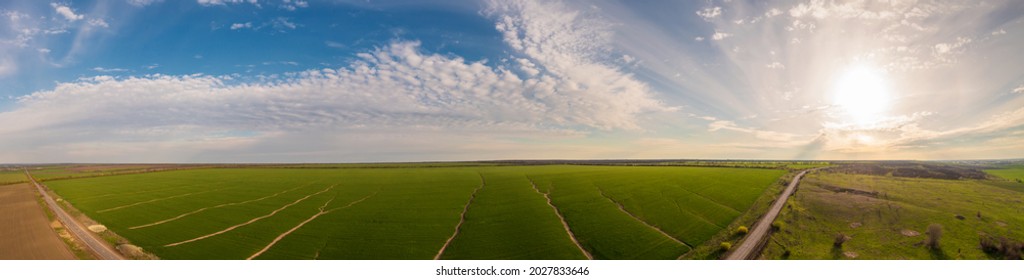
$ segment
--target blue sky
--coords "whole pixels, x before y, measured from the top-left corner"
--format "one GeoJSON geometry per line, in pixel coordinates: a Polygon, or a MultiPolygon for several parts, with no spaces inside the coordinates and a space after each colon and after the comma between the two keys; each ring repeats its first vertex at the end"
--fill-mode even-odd
{"type": "Polygon", "coordinates": [[[1024,157],[1024,44],[1024,4],[1019,1],[919,1],[915,0],[797,1],[324,1],[203,0],[193,1],[116,0],[108,1],[6,1],[0,4],[0,148],[0,162],[333,162],[577,158],[954,159],[1024,157]]]}

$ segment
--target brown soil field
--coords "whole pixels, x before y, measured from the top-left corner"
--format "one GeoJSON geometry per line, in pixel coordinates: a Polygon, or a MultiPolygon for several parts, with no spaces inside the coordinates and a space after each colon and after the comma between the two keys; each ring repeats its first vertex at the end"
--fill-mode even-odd
{"type": "Polygon", "coordinates": [[[51,227],[50,222],[37,200],[36,190],[28,184],[0,185],[0,226],[0,249],[0,259],[15,260],[76,259],[72,253],[51,227]]]}

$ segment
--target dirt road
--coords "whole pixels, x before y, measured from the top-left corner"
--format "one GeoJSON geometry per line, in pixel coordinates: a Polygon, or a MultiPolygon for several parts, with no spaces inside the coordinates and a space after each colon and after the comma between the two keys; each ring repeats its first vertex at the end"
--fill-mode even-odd
{"type": "Polygon", "coordinates": [[[22,184],[6,185],[0,186],[0,226],[0,253],[0,259],[7,260],[39,260],[62,259],[75,259],[75,257],[50,226],[50,222],[45,213],[37,201],[34,190],[30,184],[22,184]]]}
{"type": "Polygon", "coordinates": [[[801,172],[794,178],[776,201],[772,205],[768,212],[759,220],[755,224],[750,232],[740,245],[725,258],[729,260],[743,260],[756,258],[762,246],[768,235],[769,230],[774,220],[778,215],[788,199],[793,193],[801,178],[808,172],[813,170],[806,170],[801,172]]]}
{"type": "Polygon", "coordinates": [[[25,169],[25,174],[43,197],[45,202],[50,209],[72,234],[100,259],[107,260],[120,260],[124,259],[122,256],[98,237],[90,233],[83,225],[73,218],[65,211],[55,201],[35,179],[25,169]]]}

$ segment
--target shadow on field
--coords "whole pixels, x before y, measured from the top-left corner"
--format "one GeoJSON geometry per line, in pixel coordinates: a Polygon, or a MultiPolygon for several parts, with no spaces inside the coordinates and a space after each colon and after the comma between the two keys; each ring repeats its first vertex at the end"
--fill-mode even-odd
{"type": "Polygon", "coordinates": [[[929,252],[933,260],[948,260],[949,258],[944,251],[940,248],[928,248],[929,252]]]}

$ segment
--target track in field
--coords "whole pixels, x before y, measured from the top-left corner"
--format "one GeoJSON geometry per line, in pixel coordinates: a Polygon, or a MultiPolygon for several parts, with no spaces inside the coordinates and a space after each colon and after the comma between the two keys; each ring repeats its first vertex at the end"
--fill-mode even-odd
{"type": "Polygon", "coordinates": [[[375,193],[350,203],[345,206],[328,210],[324,210],[335,198],[333,197],[318,208],[319,212],[278,236],[269,244],[254,254],[248,257],[247,260],[251,260],[259,256],[268,250],[284,238],[308,223],[323,215],[328,214],[333,211],[347,208],[364,201],[377,194],[375,193]]]}
{"type": "Polygon", "coordinates": [[[480,174],[481,183],[479,187],[474,190],[462,211],[460,214],[460,219],[453,232],[451,236],[446,240],[444,244],[438,252],[433,259],[439,261],[444,252],[459,233],[461,228],[465,221],[466,214],[468,211],[470,206],[475,198],[477,194],[486,184],[482,174],[480,174]]]}
{"type": "Polygon", "coordinates": [[[650,224],[632,213],[625,209],[623,205],[611,197],[607,196],[604,191],[599,188],[598,189],[601,195],[617,206],[619,210],[652,229],[660,233],[664,236],[677,242],[681,245],[683,245],[692,250],[693,246],[685,242],[674,237],[666,232],[660,228],[650,224]]]}
{"type": "Polygon", "coordinates": [[[581,246],[575,235],[572,230],[569,226],[564,217],[556,206],[552,202],[550,196],[550,192],[546,193],[541,192],[533,181],[534,180],[530,179],[530,183],[532,187],[538,194],[542,194],[546,201],[548,206],[550,206],[558,217],[560,222],[571,240],[574,244],[588,259],[593,260],[594,258],[592,254],[581,246]]]}
{"type": "Polygon", "coordinates": [[[306,196],[283,206],[265,215],[257,217],[243,223],[238,224],[213,233],[187,240],[164,245],[164,247],[171,247],[189,243],[200,240],[219,235],[236,229],[256,222],[263,219],[271,217],[284,210],[309,198],[326,192],[333,188],[335,186],[331,186],[321,191],[306,196]]]}
{"type": "Polygon", "coordinates": [[[129,227],[129,229],[139,229],[162,224],[170,222],[192,215],[211,209],[245,204],[264,200],[278,196],[282,194],[287,193],[307,186],[302,186],[275,193],[271,195],[249,200],[239,202],[235,202],[220,204],[208,207],[205,207],[192,211],[167,219],[147,224],[137,226],[129,227]]]}

